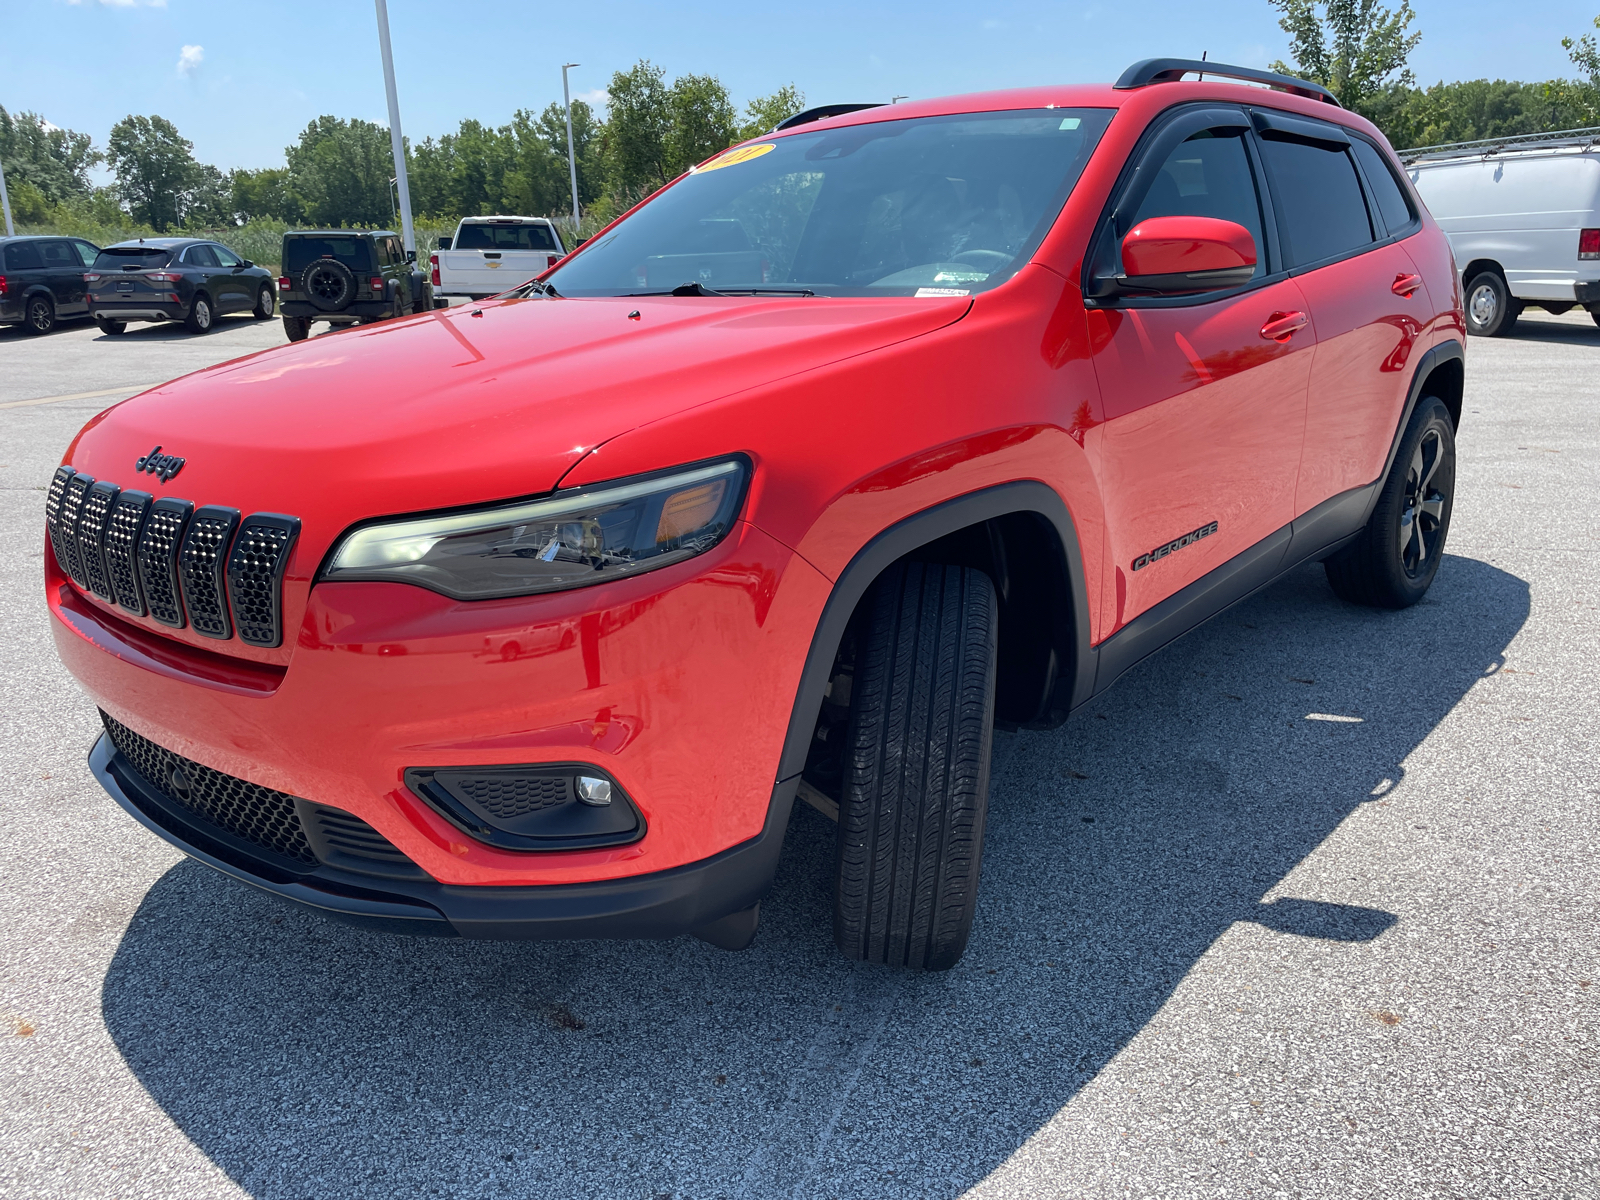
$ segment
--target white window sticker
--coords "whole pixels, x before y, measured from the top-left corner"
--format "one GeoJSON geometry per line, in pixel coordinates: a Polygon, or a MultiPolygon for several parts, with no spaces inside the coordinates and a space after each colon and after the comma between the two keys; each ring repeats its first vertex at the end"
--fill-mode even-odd
{"type": "Polygon", "coordinates": [[[963,289],[928,287],[923,287],[916,289],[915,298],[922,298],[962,297],[970,295],[970,289],[963,289]]]}

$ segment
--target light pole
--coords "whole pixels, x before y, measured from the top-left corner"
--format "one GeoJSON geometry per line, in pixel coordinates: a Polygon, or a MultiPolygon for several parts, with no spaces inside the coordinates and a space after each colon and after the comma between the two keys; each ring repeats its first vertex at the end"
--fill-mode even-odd
{"type": "Polygon", "coordinates": [[[5,184],[3,169],[3,165],[0,165],[0,208],[3,212],[5,231],[7,236],[14,236],[14,229],[8,195],[5,184]]]}
{"type": "Polygon", "coordinates": [[[375,0],[381,53],[385,79],[393,156],[395,164],[404,249],[413,256],[416,249],[404,152],[404,145],[399,113],[386,4],[386,0],[375,0]]]}
{"type": "Polygon", "coordinates": [[[577,241],[580,217],[579,200],[572,121],[570,92],[568,82],[568,69],[582,64],[569,63],[562,66],[569,165],[572,192],[573,240],[577,241]]]}

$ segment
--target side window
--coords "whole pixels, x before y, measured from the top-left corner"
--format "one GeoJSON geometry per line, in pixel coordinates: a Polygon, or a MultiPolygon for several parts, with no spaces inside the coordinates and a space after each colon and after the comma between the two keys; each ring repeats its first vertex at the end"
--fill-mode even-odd
{"type": "Polygon", "coordinates": [[[218,264],[209,247],[202,245],[192,246],[185,252],[183,260],[187,265],[205,267],[216,267],[218,264]]]}
{"type": "Polygon", "coordinates": [[[74,241],[72,244],[82,262],[83,267],[91,267],[100,252],[94,246],[86,242],[74,241]]]}
{"type": "Polygon", "coordinates": [[[208,247],[220,266],[229,268],[241,266],[243,261],[223,246],[214,244],[208,247]]]}
{"type": "Polygon", "coordinates": [[[47,269],[76,271],[81,269],[81,264],[70,245],[64,241],[48,241],[41,244],[41,252],[44,265],[47,269]]]}
{"type": "Polygon", "coordinates": [[[391,259],[389,251],[389,238],[377,238],[372,241],[377,258],[377,262],[380,268],[391,265],[391,259]]]}
{"type": "Polygon", "coordinates": [[[1259,193],[1243,138],[1245,131],[1236,127],[1201,130],[1178,145],[1168,155],[1130,221],[1119,231],[1124,234],[1145,219],[1161,216],[1204,216],[1230,221],[1245,227],[1257,247],[1257,278],[1267,270],[1262,214],[1259,193]]]}
{"type": "Polygon", "coordinates": [[[33,269],[41,269],[43,265],[39,249],[39,242],[18,242],[5,247],[5,264],[7,270],[14,271],[33,269]]]}
{"type": "Polygon", "coordinates": [[[1365,199],[1347,146],[1302,140],[1269,130],[1261,138],[1262,153],[1273,182],[1284,254],[1291,268],[1343,256],[1372,243],[1374,237],[1365,199]]]}
{"type": "Polygon", "coordinates": [[[389,238],[392,261],[397,265],[401,265],[406,263],[405,253],[399,238],[389,238]]]}
{"type": "Polygon", "coordinates": [[[1407,228],[1416,218],[1385,156],[1374,145],[1359,139],[1352,139],[1352,148],[1360,164],[1388,233],[1394,235],[1407,228]]]}

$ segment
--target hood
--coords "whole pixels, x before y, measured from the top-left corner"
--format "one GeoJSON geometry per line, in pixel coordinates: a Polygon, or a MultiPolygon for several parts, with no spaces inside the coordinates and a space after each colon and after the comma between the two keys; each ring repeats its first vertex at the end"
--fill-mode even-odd
{"type": "Polygon", "coordinates": [[[309,570],[344,527],[370,517],[499,500],[550,491],[577,460],[604,441],[673,412],[931,331],[959,319],[970,307],[967,298],[642,298],[536,299],[486,302],[327,335],[215,366],[153,389],[103,412],[78,435],[65,460],[80,471],[130,487],[238,509],[289,513],[305,522],[294,574],[309,570]],[[135,471],[135,461],[155,448],[186,461],[176,477],[165,483],[135,471]]]}

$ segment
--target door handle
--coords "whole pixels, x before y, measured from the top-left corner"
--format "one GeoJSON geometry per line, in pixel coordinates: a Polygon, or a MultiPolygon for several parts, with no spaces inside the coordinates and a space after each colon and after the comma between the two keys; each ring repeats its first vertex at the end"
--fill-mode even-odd
{"type": "Polygon", "coordinates": [[[1422,282],[1420,275],[1413,273],[1401,273],[1396,276],[1391,286],[1393,293],[1399,296],[1409,298],[1420,286],[1422,282]]]}
{"type": "Polygon", "coordinates": [[[1308,324],[1308,319],[1304,313],[1299,311],[1272,313],[1259,332],[1262,338],[1280,343],[1287,343],[1292,336],[1308,324]]]}

